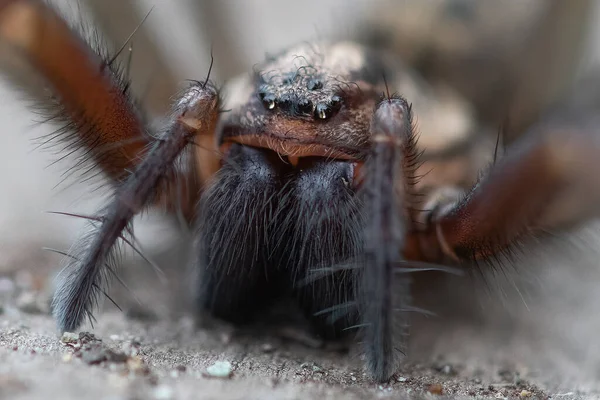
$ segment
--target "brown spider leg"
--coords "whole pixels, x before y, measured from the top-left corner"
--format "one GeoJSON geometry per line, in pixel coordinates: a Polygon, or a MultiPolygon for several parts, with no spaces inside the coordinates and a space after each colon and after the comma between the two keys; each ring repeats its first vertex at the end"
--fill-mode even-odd
{"type": "Polygon", "coordinates": [[[196,136],[201,135],[209,136],[214,132],[219,110],[219,100],[217,90],[210,84],[197,83],[190,87],[176,104],[173,121],[170,126],[157,140],[144,158],[130,175],[117,189],[111,203],[100,212],[100,219],[91,224],[92,231],[77,246],[77,253],[71,254],[67,261],[64,275],[58,284],[52,305],[54,315],[61,330],[73,331],[78,328],[86,317],[93,321],[93,310],[97,305],[99,296],[104,293],[110,275],[116,277],[114,261],[118,255],[119,239],[128,244],[128,239],[124,238],[134,216],[153,202],[162,185],[168,184],[174,170],[179,167],[178,163],[185,150],[196,136]]]}
{"type": "Polygon", "coordinates": [[[104,60],[77,34],[71,29],[59,15],[43,2],[34,0],[0,0],[0,37],[8,46],[26,59],[45,79],[50,85],[54,94],[58,97],[68,120],[75,125],[73,140],[76,147],[83,148],[108,176],[117,181],[123,179],[139,162],[146,149],[149,139],[144,130],[144,126],[138,114],[126,94],[126,90],[116,74],[111,62],[104,60]]]}
{"type": "Polygon", "coordinates": [[[599,214],[600,184],[596,170],[597,162],[600,156],[600,119],[592,117],[574,122],[546,124],[531,132],[513,145],[506,157],[493,167],[488,176],[476,185],[463,201],[433,222],[425,234],[411,237],[412,245],[421,249],[423,259],[434,259],[444,256],[455,261],[484,259],[499,253],[518,240],[532,234],[540,234],[546,231],[569,228],[599,214]]]}

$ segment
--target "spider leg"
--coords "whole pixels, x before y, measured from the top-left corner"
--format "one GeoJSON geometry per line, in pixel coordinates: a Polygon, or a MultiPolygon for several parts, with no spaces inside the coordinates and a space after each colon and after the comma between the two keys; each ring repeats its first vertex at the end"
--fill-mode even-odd
{"type": "Polygon", "coordinates": [[[59,103],[51,118],[67,121],[69,127],[61,138],[70,143],[72,148],[81,148],[108,176],[117,181],[122,180],[140,161],[150,140],[140,116],[127,93],[127,85],[122,81],[116,66],[99,55],[53,10],[43,2],[34,0],[5,0],[0,2],[0,38],[16,54],[24,58],[46,80],[59,103]]]}
{"type": "Polygon", "coordinates": [[[360,318],[359,325],[361,329],[368,367],[377,380],[386,382],[395,371],[397,352],[404,352],[404,339],[406,335],[407,312],[410,300],[408,274],[394,276],[394,270],[400,260],[405,237],[411,225],[410,218],[414,213],[413,206],[416,200],[414,188],[417,153],[413,131],[411,109],[405,100],[399,97],[388,97],[379,103],[371,123],[371,150],[363,168],[360,196],[363,201],[364,224],[363,237],[364,248],[361,268],[357,268],[356,288],[360,318]]]}
{"type": "Polygon", "coordinates": [[[109,273],[115,275],[114,260],[120,239],[127,243],[123,236],[133,217],[154,201],[156,195],[162,185],[168,182],[171,175],[178,166],[178,161],[195,136],[202,135],[210,135],[214,133],[219,109],[218,91],[210,84],[195,83],[185,92],[175,106],[173,121],[168,129],[159,136],[147,154],[125,181],[118,187],[110,204],[100,212],[102,221],[93,223],[91,233],[76,247],[80,253],[70,257],[61,280],[59,281],[52,305],[54,315],[62,331],[71,331],[79,327],[85,318],[93,319],[92,312],[97,305],[98,299],[108,282],[109,273]]]}
{"type": "Polygon", "coordinates": [[[419,248],[422,253],[419,257],[432,260],[442,258],[458,261],[479,261],[498,255],[517,241],[532,235],[542,235],[549,231],[568,230],[590,218],[600,215],[600,182],[596,171],[597,161],[600,156],[600,121],[595,112],[558,112],[542,122],[508,149],[508,154],[493,167],[485,178],[478,182],[466,197],[434,218],[426,232],[418,233],[411,238],[412,243],[406,248],[419,248]]]}

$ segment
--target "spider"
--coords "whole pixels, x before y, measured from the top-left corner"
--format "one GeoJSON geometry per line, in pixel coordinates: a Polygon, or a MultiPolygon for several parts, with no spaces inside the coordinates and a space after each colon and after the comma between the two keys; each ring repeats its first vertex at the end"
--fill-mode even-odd
{"type": "MultiPolygon", "coordinates": [[[[109,204],[93,216],[74,215],[90,220],[92,230],[65,256],[66,264],[53,299],[52,310],[61,331],[74,331],[87,319],[93,320],[93,312],[111,279],[117,279],[115,265],[120,243],[136,246],[131,225],[134,216],[150,206],[164,204],[172,211],[180,209],[195,232],[193,263],[198,274],[196,302],[200,312],[242,325],[281,297],[292,298],[322,336],[334,339],[356,331],[363,347],[369,372],[378,381],[387,381],[394,373],[405,348],[409,313],[419,310],[410,301],[410,277],[422,271],[469,272],[510,254],[522,241],[576,226],[595,214],[599,183],[579,172],[592,166],[598,155],[595,108],[567,98],[506,149],[506,154],[498,159],[492,142],[489,153],[493,158],[491,167],[466,191],[445,175],[428,175],[436,152],[423,150],[418,133],[460,127],[435,125],[434,121],[416,120],[420,113],[431,109],[445,112],[418,79],[391,54],[349,41],[302,43],[270,56],[251,73],[233,81],[221,90],[208,78],[190,82],[175,101],[167,128],[153,130],[131,97],[115,57],[89,45],[47,4],[33,0],[0,1],[0,27],[3,38],[24,55],[46,80],[53,94],[45,105],[51,119],[64,121],[66,126],[47,139],[65,144],[65,151],[83,149],[85,154],[75,168],[82,169],[87,161],[104,172],[113,182],[114,194],[109,204]]],[[[474,136],[459,145],[480,150],[482,145],[474,136]]],[[[451,112],[460,116],[468,112],[459,107],[451,112]]]]}

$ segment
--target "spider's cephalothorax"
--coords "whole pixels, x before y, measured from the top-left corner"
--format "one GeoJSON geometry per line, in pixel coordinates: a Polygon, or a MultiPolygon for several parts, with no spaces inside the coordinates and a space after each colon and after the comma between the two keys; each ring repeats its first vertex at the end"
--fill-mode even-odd
{"type": "Polygon", "coordinates": [[[120,244],[135,245],[130,224],[133,217],[150,205],[163,204],[172,212],[181,208],[197,233],[192,260],[199,274],[197,305],[214,316],[236,322],[245,322],[283,296],[292,296],[321,334],[333,338],[349,332],[359,332],[372,377],[383,382],[395,372],[396,355],[402,352],[409,313],[418,309],[410,304],[408,278],[412,272],[435,269],[449,271],[466,270],[496,258],[526,238],[573,225],[597,213],[600,185],[595,176],[578,173],[594,165],[600,152],[595,133],[598,99],[586,99],[588,107],[560,107],[512,146],[469,191],[466,186],[477,178],[466,173],[482,166],[476,151],[482,148],[467,107],[459,101],[444,103],[438,100],[453,95],[435,93],[392,57],[349,42],[302,44],[270,58],[252,73],[228,84],[223,91],[224,105],[216,87],[207,80],[193,82],[177,98],[167,128],[154,133],[129,95],[115,60],[92,48],[44,3],[33,0],[0,1],[0,36],[45,79],[53,97],[45,103],[50,117],[68,124],[50,137],[85,152],[77,167],[88,161],[105,172],[114,184],[114,199],[95,216],[72,215],[89,219],[91,230],[66,257],[67,263],[53,300],[53,311],[61,330],[73,330],[89,319],[110,278],[117,278],[114,263],[120,244]],[[572,197],[588,189],[588,195],[572,197]]]}

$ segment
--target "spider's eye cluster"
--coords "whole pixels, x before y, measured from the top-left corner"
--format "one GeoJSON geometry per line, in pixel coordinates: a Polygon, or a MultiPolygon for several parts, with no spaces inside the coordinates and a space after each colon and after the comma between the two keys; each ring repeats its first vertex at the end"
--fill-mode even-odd
{"type": "Polygon", "coordinates": [[[342,103],[342,98],[337,95],[333,95],[328,99],[319,102],[315,104],[308,98],[299,96],[292,92],[288,92],[278,96],[273,92],[265,90],[260,90],[258,94],[261,101],[265,109],[271,111],[278,109],[282,111],[293,115],[306,116],[312,115],[315,120],[326,120],[332,117],[341,109],[342,103]]]}

